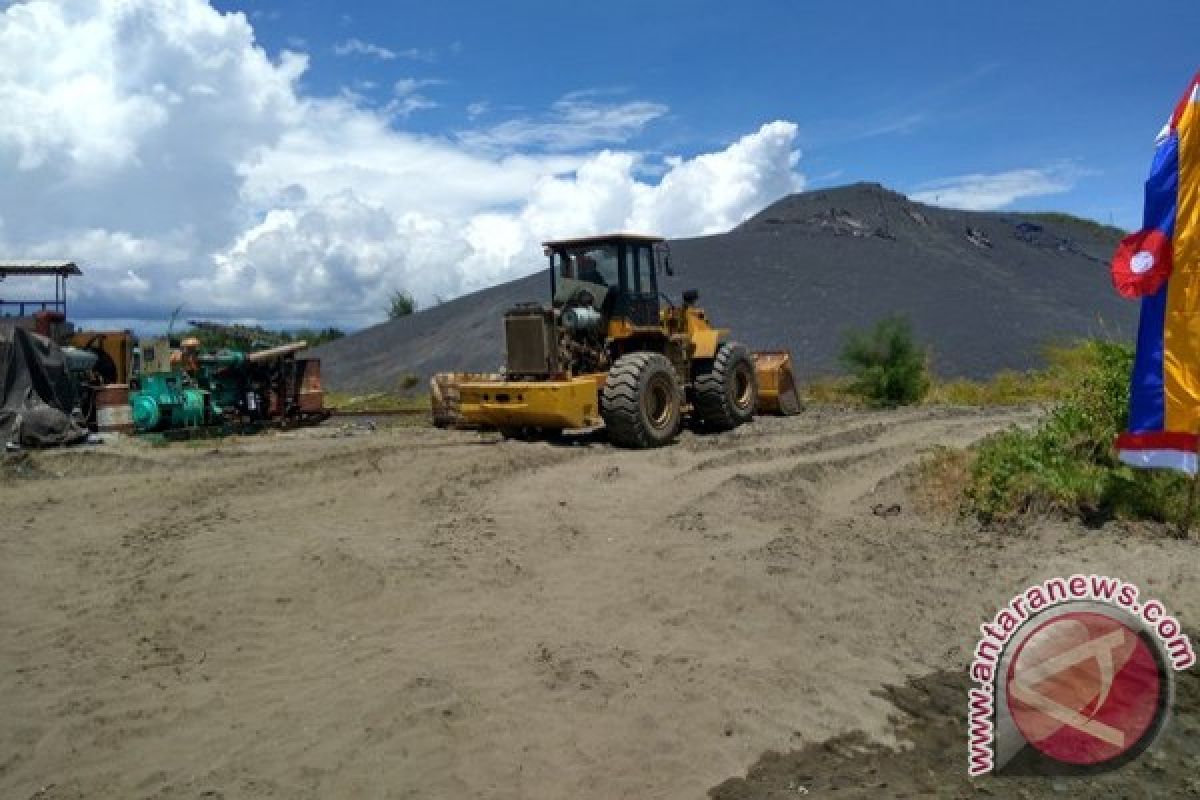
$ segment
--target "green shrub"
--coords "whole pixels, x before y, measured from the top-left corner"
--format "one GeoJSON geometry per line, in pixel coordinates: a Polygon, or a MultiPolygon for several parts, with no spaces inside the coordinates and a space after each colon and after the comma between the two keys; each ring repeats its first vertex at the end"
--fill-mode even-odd
{"type": "Polygon", "coordinates": [[[965,494],[965,508],[986,523],[1008,523],[1029,512],[1060,512],[1078,516],[1089,522],[1101,522],[1116,516],[1165,522],[1180,520],[1185,511],[1187,477],[1177,472],[1136,470],[1117,461],[1113,439],[1127,426],[1128,388],[1134,350],[1126,345],[1093,341],[1076,350],[1062,402],[1033,430],[1011,429],[984,440],[978,447],[965,494]]]}
{"type": "Polygon", "coordinates": [[[411,293],[401,290],[396,290],[390,295],[389,304],[387,311],[389,319],[397,319],[411,315],[416,311],[418,307],[415,299],[411,293]]]}
{"type": "Polygon", "coordinates": [[[915,341],[909,323],[904,317],[883,318],[868,332],[850,331],[841,354],[841,361],[855,377],[850,390],[861,397],[868,406],[876,408],[892,408],[919,403],[928,390],[930,385],[925,352],[915,341]]]}

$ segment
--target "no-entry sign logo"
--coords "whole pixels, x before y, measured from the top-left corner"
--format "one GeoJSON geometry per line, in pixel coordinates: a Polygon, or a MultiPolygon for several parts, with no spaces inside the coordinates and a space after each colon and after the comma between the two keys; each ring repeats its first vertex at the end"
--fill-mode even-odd
{"type": "Polygon", "coordinates": [[[984,625],[969,669],[974,685],[969,696],[968,770],[971,775],[999,772],[1053,774],[1057,772],[1077,774],[1116,768],[1146,751],[1167,723],[1174,694],[1174,672],[1192,667],[1196,660],[1190,639],[1158,600],[1142,600],[1136,585],[1099,575],[1074,575],[1069,578],[1053,578],[1024,590],[984,625]]]}
{"type": "Polygon", "coordinates": [[[1008,712],[1025,741],[1048,757],[1072,765],[1096,765],[1115,760],[1138,748],[1167,711],[1166,697],[1169,679],[1150,642],[1123,621],[1104,613],[1092,611],[1067,612],[1036,627],[1018,648],[1005,676],[1008,712]]]}

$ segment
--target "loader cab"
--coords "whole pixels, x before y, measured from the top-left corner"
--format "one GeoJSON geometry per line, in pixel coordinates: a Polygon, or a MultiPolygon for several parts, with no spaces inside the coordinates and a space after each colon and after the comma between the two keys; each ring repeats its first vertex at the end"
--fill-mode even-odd
{"type": "Polygon", "coordinates": [[[657,281],[658,266],[666,264],[665,241],[659,237],[621,234],[609,236],[548,242],[543,246],[550,260],[554,308],[589,307],[600,314],[605,320],[624,319],[636,326],[659,326],[659,293],[657,281]]]}

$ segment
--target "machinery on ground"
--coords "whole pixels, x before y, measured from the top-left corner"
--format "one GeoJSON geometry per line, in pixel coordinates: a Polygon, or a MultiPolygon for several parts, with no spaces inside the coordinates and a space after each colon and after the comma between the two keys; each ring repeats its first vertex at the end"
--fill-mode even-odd
{"type": "Polygon", "coordinates": [[[679,306],[658,291],[658,272],[672,274],[665,240],[658,237],[629,234],[610,235],[548,242],[544,245],[550,264],[552,305],[526,304],[505,312],[506,365],[503,377],[457,380],[457,416],[467,425],[496,428],[507,436],[526,437],[603,425],[611,442],[623,447],[644,448],[665,445],[675,438],[685,418],[697,429],[727,431],[751,420],[759,404],[759,384],[769,386],[771,409],[790,414],[799,410],[788,354],[772,354],[757,365],[750,351],[728,338],[728,331],[711,326],[694,290],[685,291],[679,306]]]}
{"type": "Polygon", "coordinates": [[[318,423],[326,418],[318,359],[298,357],[306,342],[286,342],[290,337],[256,327],[195,320],[192,325],[221,342],[237,342],[240,349],[202,350],[197,338],[185,339],[177,349],[168,336],[138,341],[130,330],[77,330],[67,319],[66,280],[83,273],[72,261],[1,260],[0,283],[8,279],[54,278],[54,298],[11,300],[0,299],[0,329],[19,328],[62,349],[62,369],[70,391],[55,392],[55,400],[82,425],[94,430],[157,432],[209,429],[249,431],[270,424],[286,426],[318,423]]]}
{"type": "Polygon", "coordinates": [[[200,389],[179,366],[179,361],[167,338],[142,340],[140,348],[141,369],[137,379],[137,389],[130,393],[129,399],[134,427],[140,432],[203,427],[214,413],[207,393],[200,389]]]}
{"type": "Polygon", "coordinates": [[[67,318],[67,278],[82,276],[82,270],[71,260],[2,259],[0,263],[0,286],[12,278],[18,282],[14,290],[20,292],[20,300],[0,299],[0,331],[11,328],[21,328],[53,342],[61,348],[72,391],[73,412],[81,424],[92,427],[96,425],[96,394],[107,385],[128,383],[132,372],[133,337],[129,331],[79,331],[67,318]],[[39,292],[35,289],[39,281],[54,281],[53,297],[46,288],[39,292]],[[41,295],[40,300],[29,296],[36,293],[41,295]]]}
{"type": "Polygon", "coordinates": [[[293,424],[312,424],[326,419],[329,413],[324,409],[318,360],[297,358],[296,354],[308,346],[303,341],[249,353],[238,350],[201,351],[199,341],[193,338],[184,339],[179,349],[173,349],[167,338],[143,340],[141,348],[141,369],[130,397],[133,426],[140,432],[166,431],[231,425],[240,430],[249,430],[266,423],[293,424]]]}
{"type": "Polygon", "coordinates": [[[71,333],[65,340],[66,345],[95,354],[97,359],[93,367],[94,379],[101,384],[128,384],[134,372],[134,363],[135,337],[129,330],[114,330],[102,331],[84,330],[71,333]]]}

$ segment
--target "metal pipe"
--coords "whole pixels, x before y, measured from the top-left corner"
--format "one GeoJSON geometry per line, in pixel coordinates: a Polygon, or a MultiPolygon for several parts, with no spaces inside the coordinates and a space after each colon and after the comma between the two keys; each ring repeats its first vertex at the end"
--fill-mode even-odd
{"type": "Polygon", "coordinates": [[[290,355],[305,349],[308,347],[307,342],[302,340],[288,344],[247,354],[246,358],[249,363],[256,363],[272,360],[290,355]]]}

